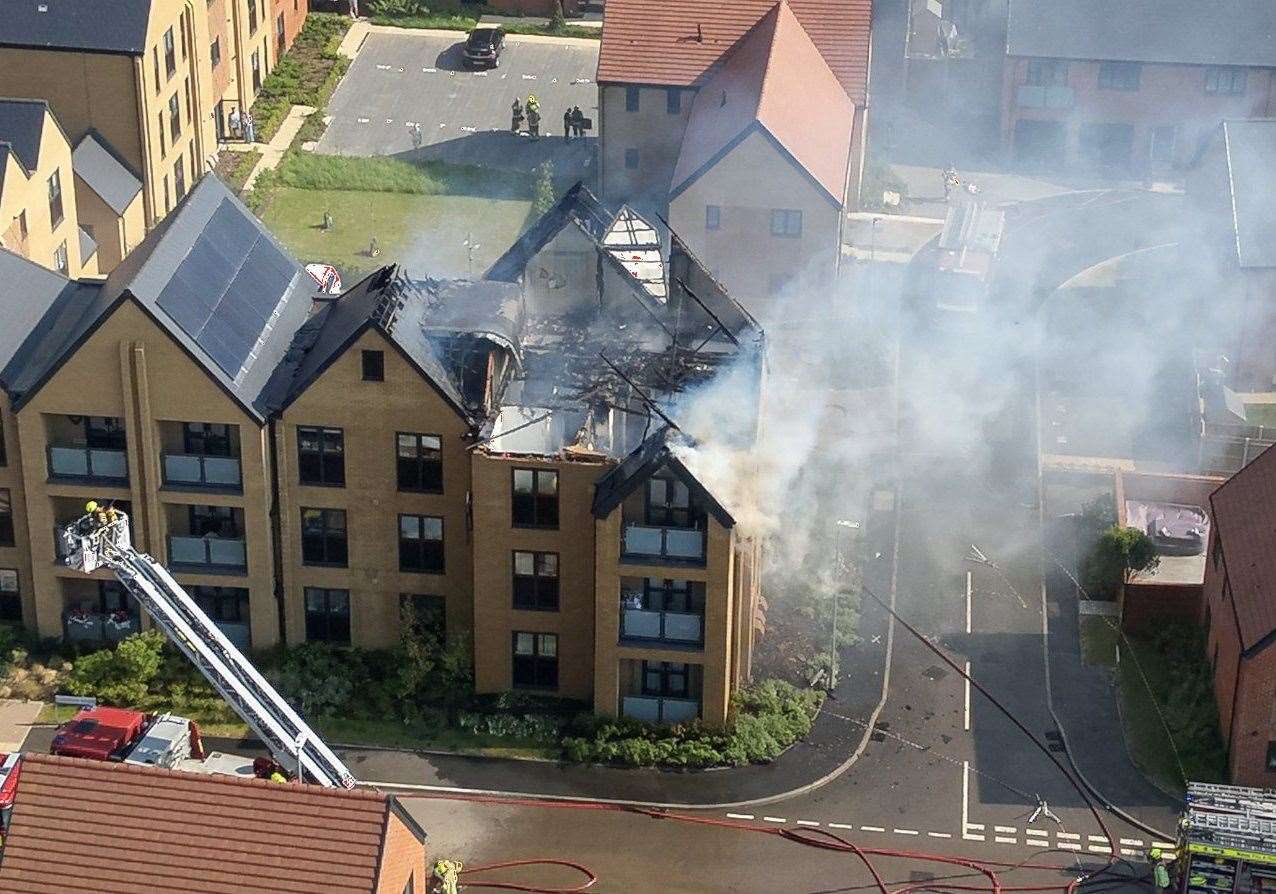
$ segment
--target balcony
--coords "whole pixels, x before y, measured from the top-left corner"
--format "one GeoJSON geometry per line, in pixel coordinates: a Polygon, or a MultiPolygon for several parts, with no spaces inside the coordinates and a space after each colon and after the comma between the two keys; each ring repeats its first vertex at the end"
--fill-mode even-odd
{"type": "Polygon", "coordinates": [[[246,571],[246,544],[244,538],[226,538],[209,535],[201,536],[170,535],[167,539],[169,565],[178,570],[194,572],[241,574],[246,571]]]}
{"type": "Polygon", "coordinates": [[[128,481],[127,457],[125,450],[71,446],[52,446],[48,447],[48,467],[50,479],[80,482],[87,482],[125,486],[128,481]]]}
{"type": "Polygon", "coordinates": [[[701,705],[698,700],[651,696],[622,696],[621,710],[622,716],[650,723],[676,724],[692,721],[700,716],[701,705]]]}
{"type": "Polygon", "coordinates": [[[250,625],[246,622],[234,623],[215,621],[216,626],[234,646],[242,651],[248,651],[251,646],[251,640],[250,625]]]}
{"type": "Polygon", "coordinates": [[[64,613],[64,624],[65,638],[72,642],[100,643],[104,642],[115,643],[141,631],[140,618],[135,614],[124,612],[105,613],[80,609],[71,609],[64,613]]]}
{"type": "Polygon", "coordinates": [[[706,532],[700,529],[659,527],[635,524],[625,525],[622,547],[622,558],[633,561],[651,560],[692,564],[703,564],[705,560],[706,532]]]}
{"type": "Polygon", "coordinates": [[[1048,108],[1065,109],[1072,108],[1074,101],[1074,95],[1073,88],[1065,85],[1026,85],[1018,85],[1016,93],[1016,105],[1021,108],[1048,108]]]}
{"type": "Polygon", "coordinates": [[[162,456],[164,487],[185,490],[204,490],[226,492],[242,492],[241,462],[238,458],[230,457],[167,453],[162,456]]]}
{"type": "Polygon", "coordinates": [[[700,646],[703,642],[704,619],[701,614],[666,611],[657,611],[634,608],[621,608],[620,636],[622,640],[636,640],[685,645],[700,646]]]}

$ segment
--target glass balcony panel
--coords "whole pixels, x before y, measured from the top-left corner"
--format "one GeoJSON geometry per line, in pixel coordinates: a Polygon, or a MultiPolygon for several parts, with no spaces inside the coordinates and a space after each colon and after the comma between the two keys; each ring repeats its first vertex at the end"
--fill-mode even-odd
{"type": "Polygon", "coordinates": [[[664,639],[680,642],[697,643],[701,641],[703,620],[701,616],[696,614],[690,614],[667,612],[664,618],[664,639]]]}
{"type": "Polygon", "coordinates": [[[229,487],[239,487],[241,480],[240,462],[237,458],[218,457],[203,457],[206,483],[210,485],[229,487]]]}
{"type": "Polygon", "coordinates": [[[213,565],[231,567],[246,567],[246,552],[245,541],[241,539],[222,539],[210,538],[206,541],[208,545],[208,562],[213,565]]]}
{"type": "Polygon", "coordinates": [[[244,621],[243,623],[220,623],[216,625],[232,644],[241,650],[246,650],[250,648],[251,644],[250,625],[244,621]]]}
{"type": "Polygon", "coordinates": [[[635,525],[631,525],[624,530],[624,552],[628,554],[645,555],[661,555],[661,529],[657,528],[635,525]]]}
{"type": "Polygon", "coordinates": [[[623,611],[622,626],[622,635],[626,637],[659,638],[661,630],[660,612],[631,609],[627,609],[623,611]]]}
{"type": "Polygon", "coordinates": [[[670,724],[682,723],[696,719],[700,712],[700,707],[697,701],[667,698],[663,700],[663,722],[670,724]]]}
{"type": "Polygon", "coordinates": [[[169,561],[174,564],[202,565],[207,563],[207,556],[204,539],[199,537],[179,536],[169,536],[169,561]]]}
{"type": "Polygon", "coordinates": [[[200,457],[183,455],[164,455],[164,480],[169,483],[199,483],[201,479],[200,457]]]}
{"type": "Polygon", "coordinates": [[[704,537],[701,531],[695,530],[670,528],[665,530],[665,554],[671,557],[689,559],[700,559],[704,557],[704,537]]]}
{"type": "Polygon", "coordinates": [[[50,447],[50,473],[55,476],[84,477],[89,476],[88,451],[80,448],[56,447],[50,447]]]}
{"type": "Polygon", "coordinates": [[[623,716],[642,721],[654,723],[659,721],[660,709],[660,699],[651,697],[639,696],[625,696],[622,700],[622,712],[623,716]]]}
{"type": "Polygon", "coordinates": [[[122,451],[99,449],[89,449],[89,457],[91,466],[90,475],[96,478],[110,478],[123,479],[127,478],[127,465],[126,454],[122,451]]]}

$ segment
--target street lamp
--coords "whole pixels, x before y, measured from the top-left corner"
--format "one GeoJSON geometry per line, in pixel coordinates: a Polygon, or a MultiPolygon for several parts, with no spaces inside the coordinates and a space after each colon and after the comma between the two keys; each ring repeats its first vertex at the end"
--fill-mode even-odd
{"type": "MultiPolygon", "coordinates": [[[[838,664],[837,649],[838,634],[837,629],[838,611],[840,599],[840,590],[835,587],[833,594],[832,622],[829,677],[829,690],[833,690],[837,684],[837,668],[838,664]]],[[[842,571],[843,565],[841,550],[841,539],[843,529],[859,530],[860,526],[858,522],[845,519],[837,519],[836,524],[838,529],[835,542],[835,564],[838,571],[842,571]]]]}

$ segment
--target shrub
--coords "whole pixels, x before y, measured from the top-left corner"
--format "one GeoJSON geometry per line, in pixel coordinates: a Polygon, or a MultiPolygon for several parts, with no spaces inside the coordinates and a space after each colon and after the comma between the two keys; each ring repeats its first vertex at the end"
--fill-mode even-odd
{"type": "Polygon", "coordinates": [[[1113,526],[1103,532],[1084,563],[1083,576],[1085,588],[1093,597],[1113,599],[1132,573],[1154,569],[1160,562],[1154,545],[1146,533],[1136,528],[1113,526]]]}
{"type": "Polygon", "coordinates": [[[144,701],[148,694],[150,685],[160,670],[162,663],[162,651],[165,640],[163,634],[156,630],[150,630],[127,637],[114,649],[101,650],[81,657],[75,661],[64,686],[72,695],[93,696],[106,703],[121,706],[135,706],[144,701]]]}
{"type": "Polygon", "coordinates": [[[546,160],[536,167],[536,176],[533,191],[534,210],[537,215],[543,214],[551,209],[555,203],[554,170],[552,162],[546,160]]]}
{"type": "Polygon", "coordinates": [[[355,678],[363,674],[352,674],[350,655],[325,643],[305,643],[289,649],[277,674],[277,684],[285,695],[306,717],[331,718],[344,713],[356,691],[355,678]]]}

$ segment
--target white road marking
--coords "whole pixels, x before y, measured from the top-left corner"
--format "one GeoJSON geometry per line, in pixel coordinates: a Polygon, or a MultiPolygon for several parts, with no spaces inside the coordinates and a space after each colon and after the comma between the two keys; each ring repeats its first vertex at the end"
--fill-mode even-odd
{"type": "Polygon", "coordinates": [[[827,824],[830,828],[846,830],[851,830],[853,831],[855,827],[853,825],[838,823],[833,823],[831,822],[827,824]]]}
{"type": "Polygon", "coordinates": [[[893,832],[897,834],[913,835],[917,835],[920,833],[916,830],[895,828],[894,827],[893,832]]]}
{"type": "Polygon", "coordinates": [[[985,841],[985,836],[982,834],[976,834],[966,833],[962,835],[965,840],[980,841],[980,842],[985,841]]]}
{"type": "Polygon", "coordinates": [[[1057,843],[1058,848],[1067,850],[1080,851],[1083,847],[1078,843],[1061,841],[1057,843]]]}
{"type": "Polygon", "coordinates": [[[521,76],[523,80],[537,80],[537,76],[535,75],[524,74],[521,76]]]}
{"type": "Polygon", "coordinates": [[[437,73],[438,69],[434,67],[424,67],[420,70],[424,73],[437,73]]]}
{"type": "Polygon", "coordinates": [[[1056,833],[1058,838],[1063,839],[1068,839],[1079,840],[1081,836],[1077,833],[1072,833],[1061,831],[1056,833]]]}
{"type": "Polygon", "coordinates": [[[1088,837],[1089,841],[1094,842],[1105,844],[1109,844],[1109,839],[1103,835],[1099,835],[1090,834],[1088,837]]]}
{"type": "Polygon", "coordinates": [[[357,117],[357,122],[362,124],[366,124],[370,122],[370,119],[365,117],[357,117]]]}
{"type": "Polygon", "coordinates": [[[1142,854],[1140,850],[1125,848],[1121,848],[1121,854],[1125,856],[1141,856],[1142,854]]]}
{"type": "Polygon", "coordinates": [[[1156,841],[1152,841],[1152,847],[1164,849],[1172,849],[1176,848],[1176,845],[1172,843],[1156,841]]]}
{"type": "Polygon", "coordinates": [[[787,822],[787,820],[783,818],[774,817],[770,816],[763,816],[762,819],[767,822],[778,823],[782,824],[787,822]]]}
{"type": "Polygon", "coordinates": [[[1009,833],[1013,834],[1017,832],[1017,829],[1014,827],[1010,827],[997,825],[993,827],[996,832],[1005,833],[1009,833]]]}
{"type": "Polygon", "coordinates": [[[966,604],[965,616],[966,634],[972,633],[972,572],[968,569],[966,573],[965,596],[966,604]]]}
{"type": "Polygon", "coordinates": [[[755,815],[751,814],[746,814],[728,813],[725,815],[729,818],[741,820],[753,820],[755,815]]]}
{"type": "Polygon", "coordinates": [[[951,833],[928,831],[927,834],[930,837],[947,839],[952,837],[951,833]]]}
{"type": "Polygon", "coordinates": [[[1128,845],[1136,847],[1141,847],[1145,843],[1140,839],[1133,839],[1121,838],[1119,842],[1123,845],[1128,845]]]}
{"type": "Polygon", "coordinates": [[[479,77],[487,77],[490,73],[486,71],[481,72],[473,72],[474,76],[479,77]]]}
{"type": "Polygon", "coordinates": [[[376,67],[379,70],[390,70],[391,66],[387,64],[377,64],[376,67]]]}
{"type": "Polygon", "coordinates": [[[1089,845],[1088,849],[1090,852],[1111,854],[1113,850],[1109,847],[1104,845],[1089,845]]]}
{"type": "Polygon", "coordinates": [[[1049,837],[1049,831],[1042,829],[1030,829],[1025,829],[1025,835],[1030,836],[1034,836],[1049,837]]]}
{"type": "Polygon", "coordinates": [[[393,123],[394,119],[392,118],[386,118],[384,122],[388,125],[393,123]]]}
{"type": "Polygon", "coordinates": [[[971,693],[970,674],[971,666],[969,661],[965,661],[965,677],[963,678],[964,688],[964,729],[968,732],[971,728],[971,693]]]}
{"type": "Polygon", "coordinates": [[[460,131],[472,133],[477,131],[477,128],[473,126],[461,126],[460,131]]]}
{"type": "Polygon", "coordinates": [[[962,828],[963,838],[969,837],[967,833],[971,826],[968,820],[969,816],[969,768],[968,761],[963,761],[962,799],[961,812],[962,828]]]}
{"type": "Polygon", "coordinates": [[[886,830],[882,827],[881,827],[863,825],[859,827],[862,831],[879,832],[885,832],[886,830]]]}
{"type": "Polygon", "coordinates": [[[995,836],[995,842],[1000,843],[1005,843],[1014,844],[1018,843],[1017,838],[1013,837],[999,836],[995,836]]]}
{"type": "Polygon", "coordinates": [[[821,824],[818,822],[806,820],[797,820],[795,824],[802,826],[808,826],[817,827],[821,824]]]}

